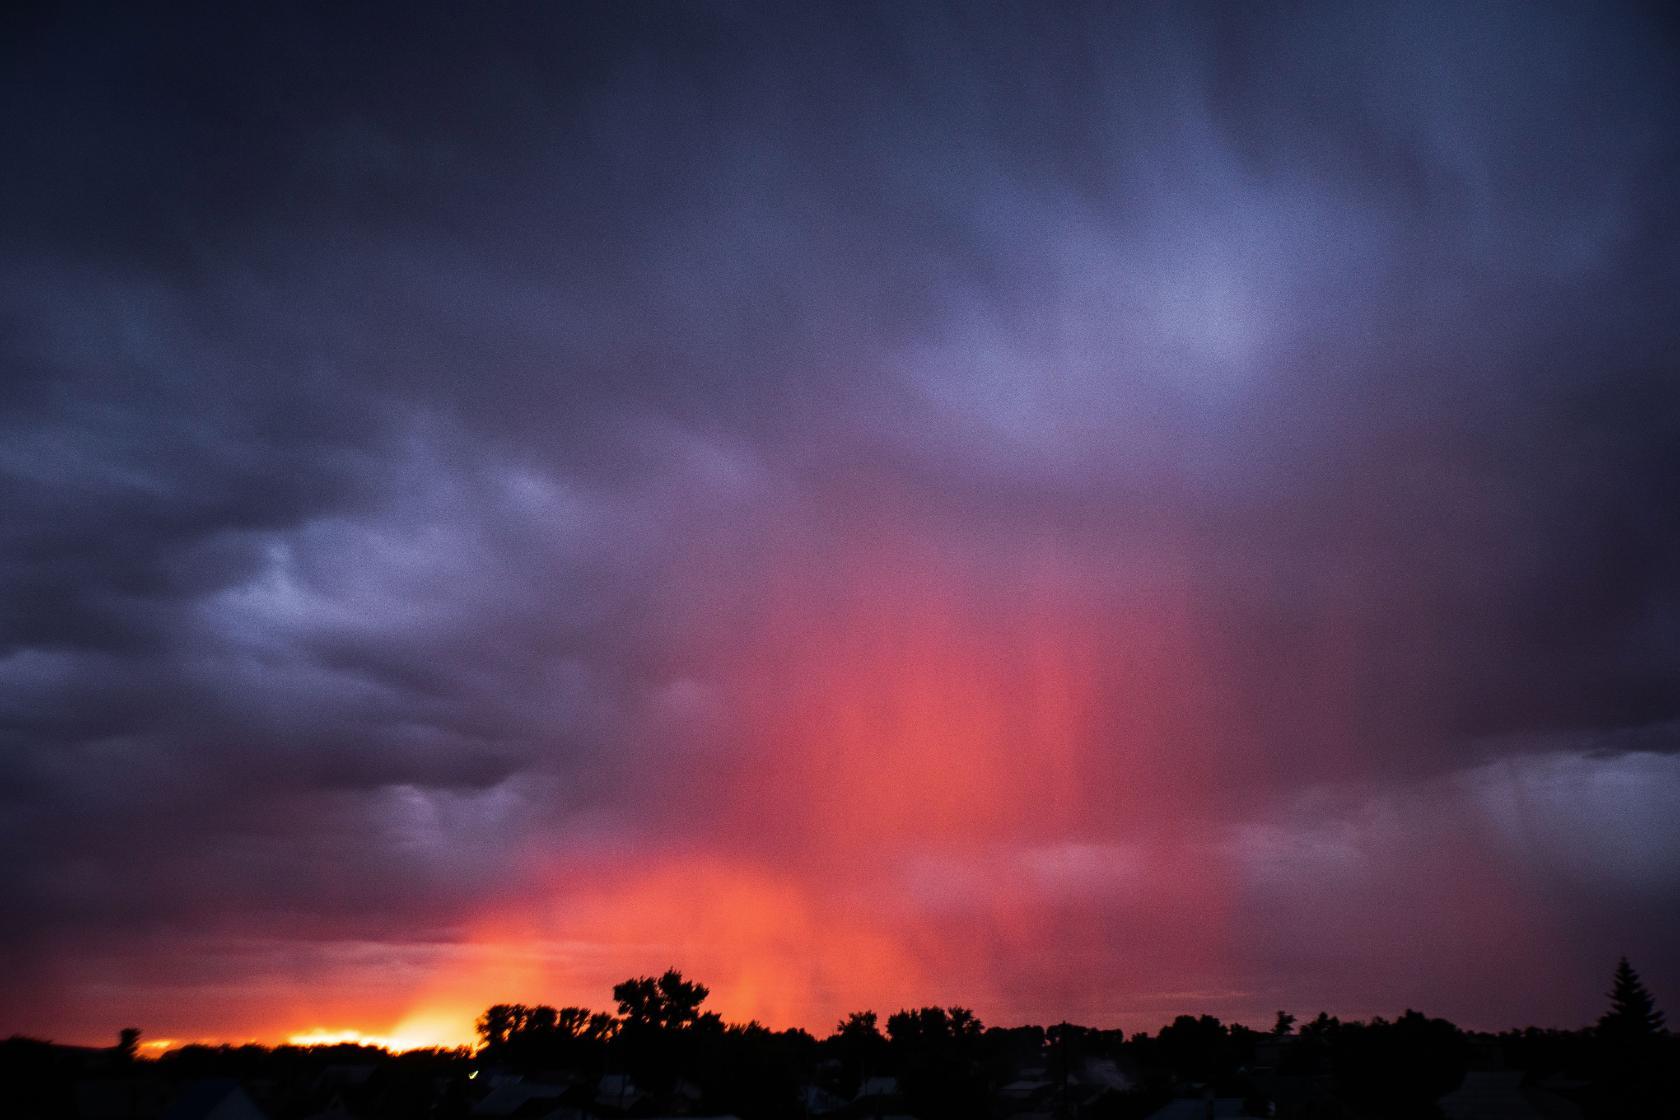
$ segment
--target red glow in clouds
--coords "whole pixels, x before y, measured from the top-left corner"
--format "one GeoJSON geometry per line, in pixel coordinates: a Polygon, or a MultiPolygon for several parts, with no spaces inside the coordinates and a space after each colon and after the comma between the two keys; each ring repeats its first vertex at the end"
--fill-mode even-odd
{"type": "Polygon", "coordinates": [[[727,1017],[826,1031],[845,1011],[960,1001],[995,1019],[1080,1017],[1111,1023],[1160,968],[1198,976],[1218,973],[1234,892],[1221,856],[1200,841],[1193,804],[1212,795],[1210,769],[1197,764],[1197,652],[1183,612],[1166,595],[1140,601],[1119,619],[1083,615],[1076,578],[1052,565],[980,583],[952,559],[902,539],[799,565],[764,584],[745,627],[688,631],[697,650],[687,671],[718,697],[723,744],[690,752],[672,742],[648,786],[665,809],[664,834],[634,838],[611,854],[545,853],[549,897],[488,923],[495,939],[556,948],[527,974],[450,985],[461,1016],[495,999],[539,999],[601,1007],[614,980],[674,964],[713,987],[712,1006],[727,1017]]]}
{"type": "MultiPolygon", "coordinates": [[[[575,834],[539,829],[491,856],[470,934],[312,956],[307,942],[287,950],[292,979],[248,983],[239,996],[202,995],[182,1023],[206,1023],[219,1037],[336,1038],[351,1032],[395,1045],[471,1042],[474,1017],[493,1001],[543,1002],[607,1010],[616,981],[674,966],[712,987],[709,1007],[730,1019],[825,1031],[849,1011],[962,1002],[993,1023],[1073,1021],[1151,1029],[1184,1010],[1263,1019],[1280,994],[1242,989],[1259,941],[1238,926],[1255,854],[1233,839],[1264,773],[1231,742],[1242,701],[1230,685],[1243,666],[1173,580],[1173,549],[1151,558],[1162,579],[1091,591],[1110,572],[1041,542],[1028,562],[985,567],[907,534],[880,535],[760,561],[767,575],[672,608],[672,654],[650,688],[650,712],[622,747],[633,762],[621,812],[575,834]]],[[[1330,740],[1346,701],[1328,652],[1305,728],[1330,740]]],[[[1284,838],[1279,874],[1314,880],[1322,870],[1284,838]]],[[[1502,904],[1509,929],[1522,901],[1506,890],[1502,904]]],[[[1350,926],[1335,935],[1355,947],[1368,933],[1350,926]]],[[[1451,915],[1488,909],[1460,897],[1451,915]]],[[[1427,899],[1432,876],[1408,880],[1427,899]]],[[[1326,648],[1348,644],[1329,627],[1326,648]]],[[[1268,921],[1289,929],[1290,911],[1268,921]]]]}

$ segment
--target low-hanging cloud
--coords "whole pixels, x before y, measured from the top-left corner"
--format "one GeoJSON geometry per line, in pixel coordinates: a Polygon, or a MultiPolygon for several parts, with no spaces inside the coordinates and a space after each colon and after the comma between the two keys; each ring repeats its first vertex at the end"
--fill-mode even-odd
{"type": "Polygon", "coordinates": [[[854,1005],[964,999],[992,1018],[1084,1018],[1142,1028],[1182,1009],[1257,1016],[1296,999],[1367,1014],[1419,1003],[1486,1025],[1589,1017],[1614,954],[1633,950],[1658,991],[1675,991],[1676,895],[1660,874],[1680,710],[1680,423],[1673,385],[1675,241],[1661,221],[1675,182],[1673,27],[1638,9],[1328,10],[818,7],[796,13],[685,5],[478,12],[25,12],[8,40],[0,316],[0,885],[10,900],[0,939],[23,962],[0,1027],[88,1039],[137,1016],[167,1034],[277,1035],[314,1026],[459,1030],[493,997],[599,1001],[611,980],[681,958],[733,1013],[819,1028],[854,1005]],[[1548,976],[1544,994],[1490,978],[1498,943],[1548,976]],[[1461,945],[1412,969],[1422,940],[1461,945]],[[353,994],[311,1004],[322,980],[353,994]]]}

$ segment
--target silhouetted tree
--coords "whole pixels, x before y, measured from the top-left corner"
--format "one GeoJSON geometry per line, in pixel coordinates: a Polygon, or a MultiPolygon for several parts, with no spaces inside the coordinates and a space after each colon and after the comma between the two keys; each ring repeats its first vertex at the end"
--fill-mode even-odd
{"type": "Polygon", "coordinates": [[[977,1038],[983,1033],[983,1026],[972,1010],[959,1006],[951,1006],[947,1012],[950,1033],[954,1039],[970,1039],[977,1038]]]}
{"type": "Polygon", "coordinates": [[[849,1041],[879,1041],[883,1039],[878,1027],[878,1015],[872,1010],[853,1012],[837,1023],[834,1036],[849,1041]]]}
{"type": "Polygon", "coordinates": [[[900,1011],[888,1018],[887,1027],[891,1052],[898,1065],[902,1091],[913,1114],[935,1120],[946,1117],[979,1115],[985,1111],[985,1080],[981,1073],[983,1026],[971,1010],[960,1007],[942,1008],[934,1006],[900,1011]]]}
{"type": "Polygon", "coordinates": [[[520,1033],[536,1036],[551,1036],[557,1033],[558,1014],[555,1008],[547,1005],[537,1005],[528,1009],[526,1016],[520,1026],[520,1033]]]}
{"type": "Polygon", "coordinates": [[[703,985],[685,980],[680,972],[672,967],[656,979],[651,977],[632,978],[614,986],[613,995],[627,1027],[669,1030],[692,1026],[699,1017],[699,1007],[709,994],[709,989],[703,985]]]}
{"type": "Polygon", "coordinates": [[[143,1032],[138,1028],[132,1027],[121,1028],[119,1035],[119,1039],[116,1049],[119,1057],[126,1061],[132,1061],[137,1057],[139,1041],[143,1032]]]}
{"type": "Polygon", "coordinates": [[[1285,1010],[1279,1010],[1271,1033],[1275,1037],[1284,1037],[1290,1035],[1296,1021],[1296,1017],[1285,1010]]]}
{"type": "Polygon", "coordinates": [[[1664,1031],[1665,1015],[1655,1007],[1654,1000],[1625,956],[1619,959],[1610,996],[1612,1006],[1598,1021],[1597,1028],[1601,1036],[1611,1041],[1632,1042],[1657,1036],[1664,1031]]]}
{"type": "Polygon", "coordinates": [[[1437,1099],[1462,1083],[1469,1052],[1463,1035],[1454,1024],[1409,1009],[1392,1023],[1378,1016],[1368,1023],[1349,1023],[1340,1027],[1331,1046],[1337,1086],[1344,1099],[1372,1116],[1407,1117],[1431,1115],[1437,1099]]]}
{"type": "Polygon", "coordinates": [[[1654,1000],[1625,956],[1619,960],[1610,994],[1611,1007],[1599,1020],[1593,1033],[1596,1055],[1594,1064],[1601,1111],[1606,1115],[1658,1115],[1662,1103],[1671,1102],[1677,1089],[1675,1070],[1680,1068],[1680,1048],[1676,1048],[1664,1027],[1664,1015],[1655,1006],[1654,1000]]]}
{"type": "Polygon", "coordinates": [[[1179,1015],[1172,1023],[1158,1030],[1155,1041],[1158,1060],[1180,1080],[1196,1082],[1210,1082],[1228,1072],[1235,1063],[1229,1033],[1219,1019],[1208,1015],[1199,1016],[1179,1015]]]}
{"type": "Polygon", "coordinates": [[[565,1007],[558,1011],[556,1017],[556,1029],[568,1037],[585,1037],[589,1034],[595,1017],[586,1007],[565,1007]]]}
{"type": "Polygon", "coordinates": [[[1315,1018],[1299,1026],[1296,1032],[1298,1042],[1286,1051],[1280,1064],[1283,1072],[1291,1074],[1310,1075],[1329,1073],[1333,1049],[1342,1029],[1342,1023],[1338,1018],[1321,1011],[1315,1018]]]}
{"type": "Polygon", "coordinates": [[[495,1004],[486,1009],[476,1022],[475,1028],[483,1048],[492,1053],[505,1046],[518,1023],[523,1009],[517,1005],[505,1004],[495,1004]]]}
{"type": "Polygon", "coordinates": [[[983,1025],[967,1007],[920,1007],[914,1011],[898,1011],[887,1018],[887,1031],[892,1057],[899,1068],[899,1085],[911,1113],[928,1120],[979,1115],[986,1106],[986,1083],[981,1069],[983,1025]]]}
{"type": "Polygon", "coordinates": [[[668,1089],[695,1067],[701,1041],[696,1034],[716,1035],[724,1026],[717,1015],[698,1011],[710,991],[706,986],[686,980],[679,971],[671,967],[658,977],[630,978],[614,986],[613,995],[622,1017],[613,1045],[625,1068],[644,1089],[668,1089]]]}
{"type": "Polygon", "coordinates": [[[887,1048],[887,1041],[878,1028],[878,1016],[873,1010],[851,1013],[837,1024],[834,1034],[826,1041],[825,1046],[840,1063],[840,1075],[844,1090],[850,1095],[865,1080],[880,1070],[887,1048]]]}

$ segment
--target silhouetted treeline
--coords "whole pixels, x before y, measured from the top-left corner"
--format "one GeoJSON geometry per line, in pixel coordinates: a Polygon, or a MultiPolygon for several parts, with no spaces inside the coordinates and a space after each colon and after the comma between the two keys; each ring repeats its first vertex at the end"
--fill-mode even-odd
{"type": "Polygon", "coordinates": [[[274,1120],[335,1115],[341,1118],[464,1117],[471,1114],[474,1058],[468,1049],[417,1050],[395,1054],[376,1047],[341,1044],[326,1046],[186,1045],[149,1059],[124,1056],[120,1050],[62,1046],[15,1036],[0,1043],[0,1116],[26,1118],[183,1118],[195,1115],[182,1109],[202,1089],[224,1083],[238,1086],[264,1116],[274,1120]]]}
{"type": "Polygon", "coordinates": [[[109,1050],[68,1047],[18,1037],[0,1044],[1,1113],[23,1117],[185,1117],[184,1104],[221,1102],[201,1114],[292,1120],[505,1117],[564,1120],[734,1116],[747,1120],[957,1120],[1131,1120],[1157,1116],[1273,1116],[1311,1120],[1357,1120],[1431,1116],[1616,1117],[1680,1115],[1680,1046],[1630,965],[1623,960],[1616,971],[1608,1009],[1594,1027],[1572,1031],[1529,1029],[1495,1035],[1470,1032],[1410,1009],[1393,1019],[1345,1021],[1323,1013],[1303,1022],[1283,1011],[1265,1031],[1204,1016],[1182,1015],[1152,1033],[1094,1029],[1075,1025],[987,1027],[968,1008],[934,1006],[848,1015],[826,1036],[726,1022],[703,1007],[709,991],[673,970],[615,985],[613,1010],[516,1004],[494,1004],[478,1020],[479,1048],[393,1054],[367,1047],[182,1047],[151,1060],[137,1057],[138,1031],[127,1029],[109,1050]]]}

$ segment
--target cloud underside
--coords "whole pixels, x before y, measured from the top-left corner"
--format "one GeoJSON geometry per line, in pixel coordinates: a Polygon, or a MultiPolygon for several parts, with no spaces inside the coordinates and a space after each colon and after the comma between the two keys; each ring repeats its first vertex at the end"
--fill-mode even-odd
{"type": "Polygon", "coordinates": [[[1555,11],[1313,12],[1301,27],[1243,11],[922,13],[850,7],[796,14],[698,8],[462,17],[35,14],[7,48],[8,113],[0,299],[0,943],[30,965],[0,1028],[94,1039],[132,1018],[166,1034],[275,1037],[316,1026],[454,1033],[493,998],[600,1003],[613,980],[675,963],[709,983],[728,1012],[817,1029],[854,1007],[962,1000],[994,1020],[1081,1018],[1142,1028],[1183,1009],[1263,1017],[1279,1006],[1387,1014],[1413,1004],[1483,1025],[1587,1020],[1621,951],[1662,991],[1679,981],[1680,412],[1673,376],[1677,245],[1663,218],[1677,184],[1671,27],[1555,11]]]}

